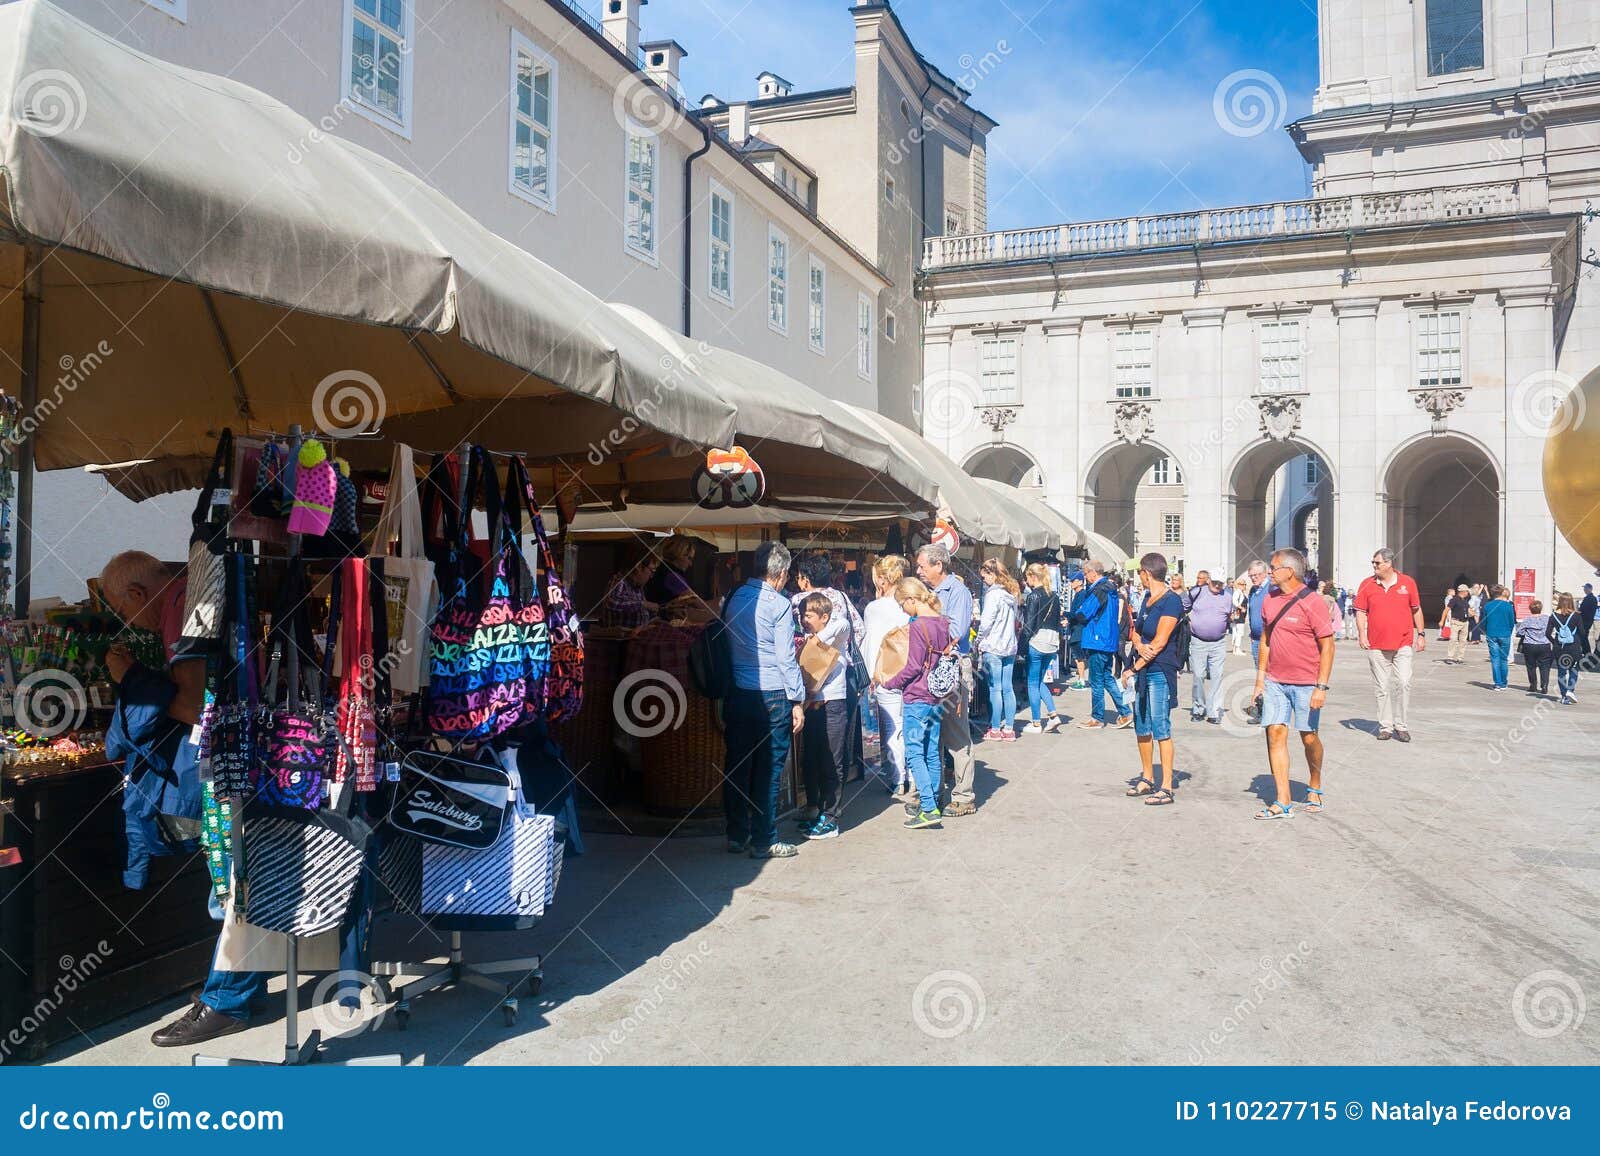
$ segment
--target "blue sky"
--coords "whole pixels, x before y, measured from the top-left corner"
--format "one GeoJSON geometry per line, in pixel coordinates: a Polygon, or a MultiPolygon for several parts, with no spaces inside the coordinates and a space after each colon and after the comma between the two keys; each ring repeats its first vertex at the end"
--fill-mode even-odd
{"type": "MultiPolygon", "coordinates": [[[[921,52],[948,74],[960,75],[963,59],[1000,61],[974,88],[972,103],[1001,123],[990,138],[990,228],[1004,228],[1309,196],[1307,171],[1280,124],[1309,113],[1317,66],[1315,0],[1128,0],[1122,3],[1058,0],[898,0],[895,10],[921,52]],[[1214,97],[1223,79],[1243,71],[1266,73],[1271,79],[1243,76],[1230,91],[1253,88],[1266,95],[1271,126],[1250,136],[1239,134],[1257,126],[1247,98],[1235,133],[1226,132],[1213,112],[1214,97]]],[[[770,67],[803,89],[848,85],[853,77],[852,25],[848,0],[650,0],[643,13],[644,38],[675,38],[689,50],[682,79],[692,98],[711,91],[724,98],[752,97],[755,73],[770,67]]]]}

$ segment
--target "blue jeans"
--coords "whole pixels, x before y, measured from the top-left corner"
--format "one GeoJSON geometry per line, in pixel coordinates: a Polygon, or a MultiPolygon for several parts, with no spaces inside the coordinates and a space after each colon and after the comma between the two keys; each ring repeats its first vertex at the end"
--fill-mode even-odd
{"type": "Polygon", "coordinates": [[[1016,715],[1016,700],[1013,673],[1016,656],[985,653],[984,658],[987,679],[992,729],[1011,729],[1016,715]]]}
{"type": "MultiPolygon", "coordinates": [[[[201,1001],[219,1013],[241,1020],[249,1020],[250,1004],[265,994],[268,975],[262,972],[228,972],[216,970],[214,951],[213,968],[208,975],[200,996],[201,1001]]],[[[213,918],[220,922],[225,914],[213,890],[208,896],[208,907],[213,918]]]]}
{"type": "Polygon", "coordinates": [[[1047,671],[1056,658],[1054,654],[1041,653],[1029,647],[1027,651],[1027,688],[1031,719],[1038,723],[1043,717],[1055,715],[1055,706],[1045,678],[1047,671]]]}
{"type": "Polygon", "coordinates": [[[723,795],[728,840],[741,843],[750,840],[756,847],[766,848],[777,841],[776,826],[779,789],[792,741],[791,704],[783,692],[734,689],[723,704],[727,754],[724,775],[723,795]]]}
{"type": "Polygon", "coordinates": [[[1170,710],[1172,705],[1172,689],[1165,677],[1153,672],[1143,679],[1143,689],[1139,688],[1139,680],[1136,675],[1133,715],[1135,735],[1140,738],[1151,738],[1157,741],[1171,740],[1170,710]]]}
{"type": "Polygon", "coordinates": [[[903,707],[906,763],[918,790],[921,810],[930,813],[937,810],[943,768],[940,744],[941,710],[936,704],[906,702],[903,707]]]}
{"type": "Polygon", "coordinates": [[[1574,692],[1578,681],[1579,669],[1577,656],[1563,655],[1557,660],[1557,668],[1558,690],[1563,697],[1574,692]]]}
{"type": "Polygon", "coordinates": [[[1106,722],[1103,709],[1105,693],[1109,695],[1117,717],[1125,716],[1128,711],[1119,688],[1112,674],[1113,656],[1112,652],[1086,651],[1090,680],[1090,693],[1091,717],[1102,722],[1106,722]]]}
{"type": "Polygon", "coordinates": [[[1490,658],[1493,684],[1497,687],[1504,687],[1508,685],[1509,673],[1509,660],[1511,641],[1510,636],[1487,636],[1486,641],[1490,658]]]}

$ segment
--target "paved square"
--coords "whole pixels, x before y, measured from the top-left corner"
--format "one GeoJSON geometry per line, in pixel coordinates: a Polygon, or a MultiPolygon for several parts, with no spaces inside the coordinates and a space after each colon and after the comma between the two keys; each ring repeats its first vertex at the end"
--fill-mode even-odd
{"type": "MultiPolygon", "coordinates": [[[[1488,665],[1481,646],[1457,669],[1434,647],[1418,661],[1410,746],[1376,742],[1366,662],[1353,643],[1342,643],[1324,724],[1328,810],[1269,824],[1250,820],[1270,782],[1258,732],[1193,724],[1176,711],[1178,804],[1150,809],[1122,794],[1138,763],[1132,733],[1077,731],[980,745],[980,811],[934,832],[902,831],[899,806],[874,784],[856,794],[840,840],[804,847],[798,859],[763,864],[725,854],[721,840],[591,837],[589,855],[570,864],[552,914],[534,933],[491,942],[500,955],[521,938],[547,953],[545,991],[508,1030],[491,995],[471,989],[420,998],[408,1033],[369,1018],[329,1048],[329,1059],[400,1050],[411,1063],[1007,1063],[1532,1064],[1600,1062],[1600,966],[1600,820],[1595,796],[1598,684],[1581,682],[1577,707],[1487,689],[1488,665]]],[[[55,1051],[51,1059],[71,1063],[187,1063],[187,1052],[152,1049],[147,1034],[182,1005],[174,1000],[55,1051]]],[[[206,1052],[266,1058],[281,1054],[281,1020],[207,1046],[206,1052]]],[[[1059,703],[1075,722],[1087,713],[1087,692],[1068,692],[1059,703]]],[[[1230,678],[1247,681],[1246,659],[1230,658],[1230,678]]],[[[1296,750],[1297,798],[1305,780],[1296,750]]]]}

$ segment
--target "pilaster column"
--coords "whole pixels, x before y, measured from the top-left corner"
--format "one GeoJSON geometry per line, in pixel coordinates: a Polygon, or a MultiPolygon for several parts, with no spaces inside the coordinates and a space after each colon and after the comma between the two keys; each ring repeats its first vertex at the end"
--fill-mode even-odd
{"type": "Polygon", "coordinates": [[[1084,482],[1082,472],[1084,459],[1080,359],[1081,317],[1048,317],[1042,323],[1048,376],[1046,398],[1040,407],[1048,416],[1048,433],[1036,446],[1044,473],[1046,501],[1062,514],[1088,528],[1082,521],[1084,482]]]}
{"type": "Polygon", "coordinates": [[[1369,574],[1371,553],[1386,544],[1398,549],[1399,544],[1385,541],[1388,532],[1383,482],[1378,476],[1378,446],[1391,441],[1378,426],[1378,382],[1377,316],[1380,303],[1378,298],[1353,298],[1334,302],[1337,336],[1338,426],[1331,439],[1335,480],[1333,501],[1338,523],[1332,535],[1334,552],[1332,575],[1350,587],[1369,574]]]}
{"type": "MultiPolygon", "coordinates": [[[[1224,574],[1232,551],[1226,539],[1227,527],[1224,474],[1224,447],[1207,438],[1184,446],[1168,443],[1184,471],[1185,495],[1183,538],[1184,561],[1189,573],[1203,567],[1224,574]]],[[[1214,421],[1219,429],[1225,418],[1223,392],[1223,330],[1225,310],[1219,307],[1188,310],[1183,313],[1185,368],[1188,384],[1181,417],[1175,404],[1171,410],[1172,427],[1201,431],[1214,421]]],[[[1158,436],[1172,436],[1165,429],[1158,436]]]]}

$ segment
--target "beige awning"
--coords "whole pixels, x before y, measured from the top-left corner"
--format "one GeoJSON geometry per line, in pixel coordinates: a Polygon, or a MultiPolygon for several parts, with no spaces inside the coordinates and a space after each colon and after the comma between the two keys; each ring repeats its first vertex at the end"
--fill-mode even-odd
{"type": "Polygon", "coordinates": [[[986,488],[1014,502],[1052,530],[1059,537],[1056,545],[1075,550],[1085,544],[1085,531],[1038,496],[994,479],[976,478],[978,482],[986,488]]]}
{"type": "Polygon", "coordinates": [[[202,460],[222,427],[283,430],[292,423],[334,429],[468,400],[488,422],[503,399],[538,400],[541,441],[518,447],[530,453],[577,452],[626,417],[636,428],[629,447],[727,445],[735,434],[734,409],[690,374],[662,387],[672,353],[569,279],[486,228],[412,172],[316,128],[275,99],[229,79],[178,67],[137,52],[40,0],[0,4],[0,358],[0,388],[18,393],[24,272],[35,262],[40,306],[40,408],[34,445],[40,469],[148,459],[202,460]]]}
{"type": "Polygon", "coordinates": [[[685,534],[708,541],[724,552],[752,548],[765,537],[776,537],[779,529],[787,526],[790,545],[797,549],[860,542],[882,545],[891,518],[869,515],[820,514],[774,506],[710,510],[687,504],[645,504],[616,509],[580,509],[565,530],[578,538],[611,538],[647,535],[685,534]]]}

